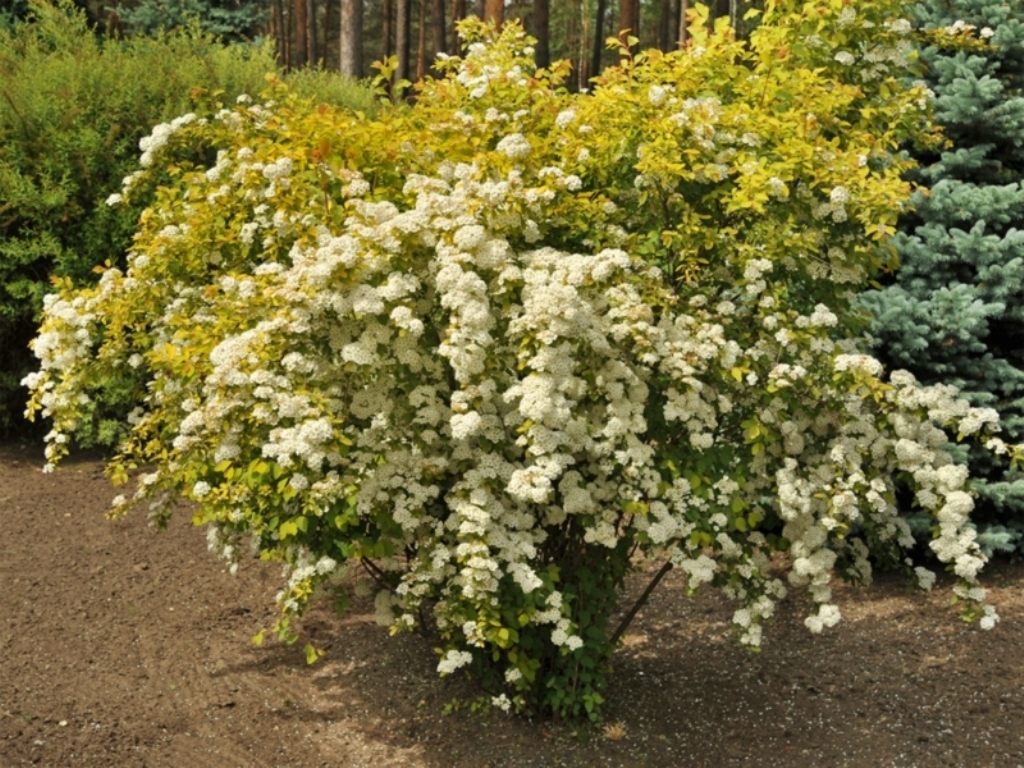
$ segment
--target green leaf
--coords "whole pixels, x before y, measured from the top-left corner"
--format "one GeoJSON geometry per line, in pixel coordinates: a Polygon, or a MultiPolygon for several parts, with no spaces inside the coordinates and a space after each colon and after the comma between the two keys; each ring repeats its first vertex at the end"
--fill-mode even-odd
{"type": "Polygon", "coordinates": [[[304,647],[304,651],[306,662],[309,666],[315,663],[324,655],[324,651],[315,647],[311,644],[307,643],[304,647]]]}

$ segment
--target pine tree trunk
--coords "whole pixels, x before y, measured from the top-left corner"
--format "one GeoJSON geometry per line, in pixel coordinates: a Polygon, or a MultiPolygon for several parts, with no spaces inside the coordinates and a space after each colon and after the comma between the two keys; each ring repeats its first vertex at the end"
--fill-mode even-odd
{"type": "Polygon", "coordinates": [[[293,66],[294,60],[293,42],[294,14],[292,5],[286,5],[283,11],[284,18],[283,22],[282,35],[284,55],[284,62],[286,70],[290,72],[293,66]]]}
{"type": "Polygon", "coordinates": [[[301,68],[309,62],[309,53],[307,45],[307,0],[293,0],[294,34],[294,59],[293,63],[296,68],[301,68]]]}
{"type": "MultiPolygon", "coordinates": [[[[629,36],[639,37],[639,4],[638,0],[621,0],[620,9],[619,30],[616,31],[623,33],[622,38],[624,43],[629,36]]],[[[631,50],[635,49],[638,46],[632,46],[631,50]]]]}
{"type": "Polygon", "coordinates": [[[411,0],[396,0],[395,49],[397,59],[396,78],[400,80],[411,80],[410,62],[411,0]]]}
{"type": "Polygon", "coordinates": [[[604,48],[604,22],[607,9],[606,4],[606,0],[597,0],[597,8],[593,42],[591,65],[589,73],[591,77],[597,77],[602,72],[602,56],[604,48]]]}
{"type": "Polygon", "coordinates": [[[589,63],[590,43],[589,0],[580,0],[580,11],[579,15],[580,29],[578,51],[579,51],[577,68],[579,73],[577,84],[578,89],[582,91],[588,87],[591,76],[589,63]]]}
{"type": "Polygon", "coordinates": [[[448,50],[453,53],[458,53],[461,49],[461,43],[456,28],[457,23],[466,17],[467,13],[467,5],[466,0],[453,0],[452,9],[451,42],[448,50]]]}
{"type": "Polygon", "coordinates": [[[534,0],[533,9],[533,34],[537,41],[535,48],[535,58],[537,66],[541,68],[548,68],[550,64],[550,0],[534,0]]]}
{"type": "Polygon", "coordinates": [[[341,10],[339,48],[340,69],[341,74],[355,78],[362,77],[363,37],[363,0],[341,0],[341,10]]]}
{"type": "Polygon", "coordinates": [[[657,46],[660,51],[668,52],[673,46],[674,41],[671,29],[672,7],[673,3],[669,0],[661,0],[659,11],[659,15],[657,33],[657,46]]]}
{"type": "Polygon", "coordinates": [[[500,30],[503,24],[504,18],[504,0],[485,0],[484,7],[484,22],[493,22],[496,28],[500,30]]]}
{"type": "Polygon", "coordinates": [[[689,4],[688,0],[680,0],[679,26],[678,29],[678,42],[680,49],[686,46],[688,38],[688,20],[687,15],[689,8],[689,4]]]}
{"type": "Polygon", "coordinates": [[[447,30],[445,22],[445,0],[431,0],[431,20],[432,42],[431,52],[434,59],[440,53],[445,53],[449,50],[447,44],[447,30]]]}
{"type": "Polygon", "coordinates": [[[393,12],[393,0],[383,0],[382,9],[382,17],[383,59],[386,61],[394,52],[393,12]]]}
{"type": "Polygon", "coordinates": [[[306,14],[307,24],[306,29],[308,56],[309,63],[314,66],[318,65],[319,58],[317,44],[316,15],[316,0],[306,0],[306,14]]]}
{"type": "MultiPolygon", "coordinates": [[[[323,43],[321,53],[324,69],[328,68],[328,58],[331,45],[330,41],[332,18],[334,14],[334,0],[325,0],[325,5],[323,19],[323,28],[321,32],[323,43]]],[[[338,66],[340,70],[340,54],[341,56],[340,43],[341,28],[340,21],[340,10],[338,14],[339,18],[339,59],[338,66]]]]}
{"type": "Polygon", "coordinates": [[[427,7],[427,0],[419,0],[419,22],[418,26],[416,80],[420,81],[424,79],[427,66],[426,35],[427,17],[426,19],[427,7]]]}
{"type": "Polygon", "coordinates": [[[290,63],[288,59],[287,31],[282,0],[274,0],[273,7],[273,34],[275,38],[276,55],[279,63],[287,71],[290,63]]]}

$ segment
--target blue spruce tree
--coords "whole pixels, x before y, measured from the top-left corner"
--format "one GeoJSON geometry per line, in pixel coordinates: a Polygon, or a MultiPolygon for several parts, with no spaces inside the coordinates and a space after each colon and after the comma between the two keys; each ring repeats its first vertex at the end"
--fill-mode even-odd
{"type": "MultiPolygon", "coordinates": [[[[1003,418],[1005,441],[1024,443],[1024,99],[1024,3],[1019,0],[927,0],[913,8],[920,29],[941,31],[921,53],[926,83],[935,95],[936,120],[943,126],[948,145],[939,152],[919,155],[915,181],[922,186],[913,199],[915,210],[903,219],[895,244],[902,264],[891,285],[863,297],[872,315],[870,329],[876,353],[892,368],[905,368],[927,383],[955,383],[975,405],[997,408],[1003,418]]],[[[980,539],[987,550],[1024,551],[1024,473],[994,459],[977,447],[966,446],[979,495],[976,512],[980,539]]]]}

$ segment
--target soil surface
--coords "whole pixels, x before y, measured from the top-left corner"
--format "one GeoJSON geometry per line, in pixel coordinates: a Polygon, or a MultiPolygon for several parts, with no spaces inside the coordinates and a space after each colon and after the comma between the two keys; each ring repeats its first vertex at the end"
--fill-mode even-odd
{"type": "MultiPolygon", "coordinates": [[[[392,637],[374,622],[371,601],[359,598],[340,620],[326,605],[307,614],[300,629],[327,653],[315,666],[307,666],[301,648],[270,640],[256,648],[250,638],[276,618],[273,600],[281,579],[278,565],[245,561],[234,578],[207,549],[204,532],[192,527],[185,509],[163,533],[151,529],[141,513],[110,523],[103,516],[114,494],[97,460],[69,460],[56,474],[41,474],[41,448],[0,445],[0,767],[21,766],[463,766],[470,768],[509,766],[922,766],[1024,766],[1024,565],[994,563],[983,579],[1003,620],[989,633],[959,621],[946,580],[928,595],[908,592],[902,580],[882,575],[871,589],[837,588],[845,621],[818,637],[802,626],[808,603],[798,596],[785,600],[758,655],[740,649],[729,629],[732,606],[715,592],[687,599],[683,574],[669,573],[631,628],[614,662],[604,726],[575,726],[468,711],[479,692],[465,678],[438,679],[434,651],[416,635],[392,637]]],[[[646,584],[639,576],[629,587],[634,599],[646,584]]]]}

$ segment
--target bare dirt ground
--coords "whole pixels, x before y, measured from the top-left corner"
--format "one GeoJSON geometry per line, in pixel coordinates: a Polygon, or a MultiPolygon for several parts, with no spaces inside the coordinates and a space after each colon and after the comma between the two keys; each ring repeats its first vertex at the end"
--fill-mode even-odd
{"type": "MultiPolygon", "coordinates": [[[[732,608],[716,593],[687,598],[681,574],[670,573],[631,628],[610,680],[606,727],[527,721],[496,712],[441,714],[451,701],[470,702],[479,694],[466,679],[437,679],[433,650],[415,635],[392,638],[374,623],[370,601],[357,601],[341,620],[326,607],[309,613],[301,626],[328,654],[316,666],[307,666],[300,648],[271,641],[254,648],[249,638],[274,620],[273,597],[280,581],[277,566],[247,561],[234,578],[206,548],[204,535],[182,513],[165,533],[149,529],[142,514],[111,523],[102,516],[114,494],[96,460],[70,461],[56,474],[44,475],[39,447],[0,445],[0,766],[465,766],[469,768],[508,766],[1020,766],[1024,757],[1024,565],[995,564],[984,579],[1004,620],[990,633],[962,623],[951,605],[948,581],[928,595],[907,592],[901,580],[882,576],[870,590],[838,589],[845,621],[823,636],[813,636],[801,625],[807,603],[790,597],[769,629],[764,651],[753,655],[738,647],[728,628],[732,608]]],[[[645,586],[640,579],[630,585],[634,596],[645,586]]]]}

